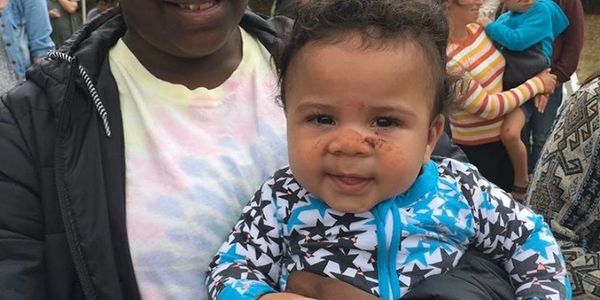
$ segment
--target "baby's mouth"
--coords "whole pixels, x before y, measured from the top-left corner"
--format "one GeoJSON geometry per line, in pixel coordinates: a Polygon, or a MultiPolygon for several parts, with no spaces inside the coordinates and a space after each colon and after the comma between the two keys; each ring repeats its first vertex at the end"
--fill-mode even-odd
{"type": "Polygon", "coordinates": [[[359,193],[364,190],[365,187],[371,182],[372,178],[365,177],[356,175],[337,175],[329,174],[330,177],[339,191],[346,194],[354,194],[359,193]]]}

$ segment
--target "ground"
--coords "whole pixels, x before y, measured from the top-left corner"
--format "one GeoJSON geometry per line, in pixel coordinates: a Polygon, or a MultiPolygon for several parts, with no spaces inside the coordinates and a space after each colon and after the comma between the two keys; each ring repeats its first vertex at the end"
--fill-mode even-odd
{"type": "Polygon", "coordinates": [[[585,39],[583,51],[577,71],[578,76],[580,80],[584,79],[595,71],[600,71],[600,14],[588,14],[585,18],[585,39]]]}

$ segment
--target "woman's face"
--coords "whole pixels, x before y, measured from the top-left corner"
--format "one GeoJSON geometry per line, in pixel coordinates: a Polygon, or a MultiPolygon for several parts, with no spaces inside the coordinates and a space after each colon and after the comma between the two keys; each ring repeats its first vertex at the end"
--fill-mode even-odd
{"type": "Polygon", "coordinates": [[[483,0],[448,0],[448,15],[452,20],[455,24],[467,24],[476,22],[479,15],[479,11],[483,3],[483,0]]]}
{"type": "Polygon", "coordinates": [[[146,45],[153,47],[160,52],[179,58],[200,58],[212,54],[225,45],[225,44],[236,30],[249,0],[121,0],[120,4],[128,30],[128,34],[135,35],[137,40],[144,40],[146,45]]]}

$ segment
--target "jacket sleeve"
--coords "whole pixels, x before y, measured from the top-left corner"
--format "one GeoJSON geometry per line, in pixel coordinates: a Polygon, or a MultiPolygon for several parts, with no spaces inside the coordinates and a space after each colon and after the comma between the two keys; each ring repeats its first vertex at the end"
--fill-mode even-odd
{"type": "Polygon", "coordinates": [[[565,82],[569,80],[571,75],[576,71],[583,46],[584,38],[584,13],[581,1],[579,0],[574,0],[570,1],[565,1],[564,11],[567,16],[569,21],[569,25],[556,41],[556,43],[563,43],[559,53],[553,57],[551,73],[557,75],[559,82],[565,82]]]}
{"type": "Polygon", "coordinates": [[[468,168],[463,173],[463,193],[470,203],[473,209],[475,233],[475,246],[481,251],[500,261],[504,266],[510,277],[511,282],[515,288],[515,295],[517,299],[568,299],[570,294],[570,284],[567,276],[567,272],[560,248],[547,225],[541,216],[534,213],[528,208],[515,201],[505,192],[482,177],[475,168],[468,168]]]}
{"type": "Polygon", "coordinates": [[[436,145],[432,154],[432,158],[437,162],[441,162],[444,158],[451,158],[463,162],[468,162],[468,159],[466,155],[459,146],[457,146],[446,132],[444,131],[436,144],[436,145]]]}
{"type": "Polygon", "coordinates": [[[30,54],[32,58],[41,57],[45,56],[50,50],[54,49],[54,44],[50,37],[52,29],[48,14],[47,3],[45,0],[24,0],[25,5],[24,10],[26,21],[26,31],[28,39],[28,43],[30,54]]]}
{"type": "Polygon", "coordinates": [[[527,49],[542,41],[544,38],[551,37],[553,32],[552,23],[552,15],[543,5],[534,5],[528,12],[527,22],[523,22],[516,28],[511,28],[505,25],[502,21],[506,15],[502,15],[499,19],[489,24],[485,29],[487,35],[494,41],[512,51],[522,51],[527,49]]]}
{"type": "Polygon", "coordinates": [[[498,93],[489,93],[486,89],[482,87],[480,83],[469,74],[464,73],[457,88],[458,96],[458,103],[459,107],[473,115],[475,115],[485,120],[493,120],[509,113],[536,95],[542,93],[544,88],[541,79],[534,77],[528,80],[524,83],[512,89],[498,93]]]}
{"type": "Polygon", "coordinates": [[[36,169],[28,146],[24,138],[23,129],[17,122],[17,117],[7,104],[8,101],[4,95],[0,100],[0,294],[3,299],[47,299],[46,281],[44,257],[44,220],[38,192],[38,179],[36,169]]]}
{"type": "Polygon", "coordinates": [[[250,202],[243,210],[242,215],[230,234],[226,242],[222,245],[210,266],[207,283],[211,299],[230,299],[234,300],[257,299],[264,294],[276,292],[281,271],[281,264],[283,244],[282,223],[276,216],[276,204],[273,199],[270,185],[271,179],[263,185],[250,202]]]}

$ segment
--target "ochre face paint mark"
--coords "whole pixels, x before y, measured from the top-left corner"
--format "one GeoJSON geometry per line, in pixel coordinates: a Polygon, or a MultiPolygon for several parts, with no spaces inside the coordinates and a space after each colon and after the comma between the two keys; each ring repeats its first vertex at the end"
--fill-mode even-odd
{"type": "Polygon", "coordinates": [[[384,151],[389,152],[393,150],[393,147],[389,145],[389,143],[383,139],[378,137],[369,136],[364,138],[363,143],[365,143],[374,148],[384,151]]]}

